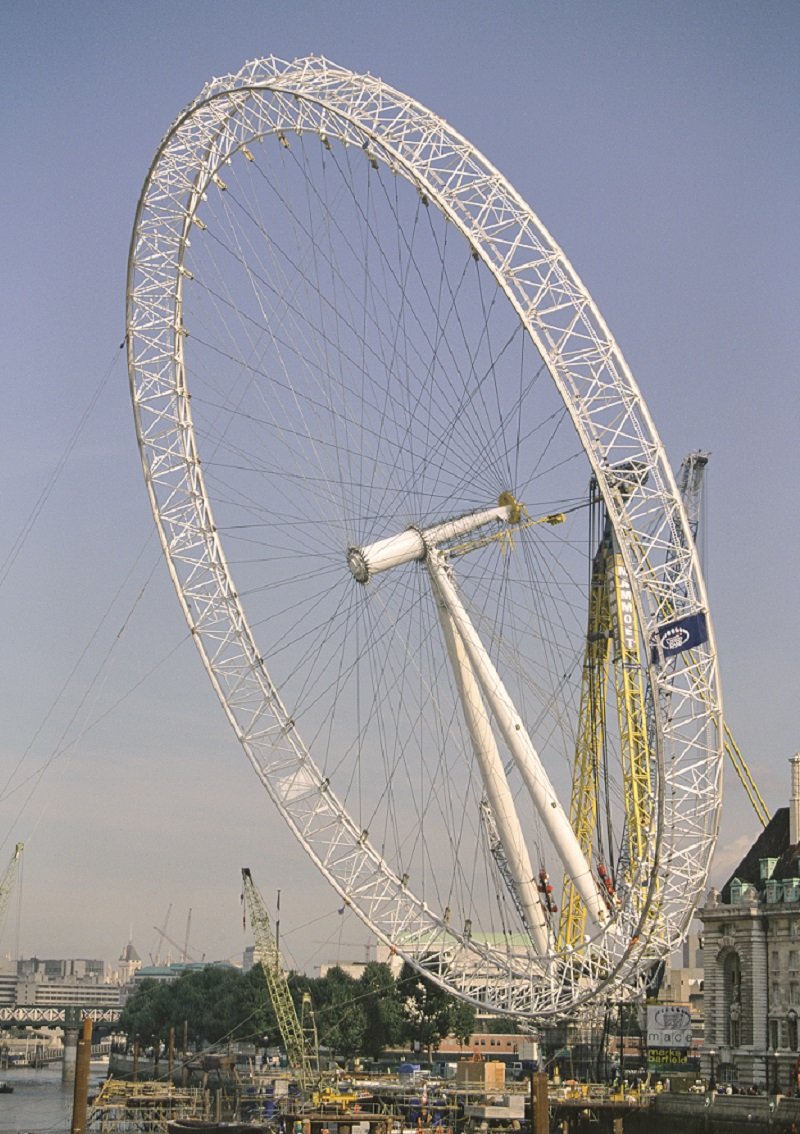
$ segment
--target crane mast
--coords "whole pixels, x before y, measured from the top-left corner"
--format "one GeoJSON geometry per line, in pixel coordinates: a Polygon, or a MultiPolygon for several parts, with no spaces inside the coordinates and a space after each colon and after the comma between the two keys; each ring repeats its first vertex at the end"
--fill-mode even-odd
{"type": "Polygon", "coordinates": [[[242,899],[248,912],[257,950],[289,1064],[297,1076],[303,1089],[308,1088],[318,1073],[315,1043],[311,1035],[308,1040],[294,1004],[280,955],[277,940],[263,899],[254,882],[249,868],[242,868],[242,899]]]}
{"type": "MultiPolygon", "coordinates": [[[[608,550],[608,542],[604,537],[593,559],[590,583],[588,624],[582,674],[578,738],[577,736],[570,808],[570,819],[584,853],[589,856],[593,849],[596,824],[605,731],[606,693],[610,655],[610,615],[606,583],[608,550]]],[[[584,931],[585,913],[578,894],[567,879],[565,884],[558,937],[560,946],[573,945],[581,940],[584,931]]]]}
{"type": "MultiPolygon", "coordinates": [[[[578,729],[573,774],[570,819],[585,856],[597,859],[600,876],[612,898],[615,887],[630,884],[633,864],[641,863],[649,853],[649,837],[652,822],[650,728],[648,721],[652,711],[644,684],[636,613],[631,600],[630,585],[611,524],[604,512],[602,534],[592,564],[578,729]],[[602,802],[607,741],[607,703],[612,665],[614,678],[625,801],[624,818],[625,830],[617,863],[602,861],[614,849],[600,844],[599,808],[602,802]]],[[[696,539],[700,521],[704,477],[709,454],[695,450],[684,459],[675,479],[687,514],[689,537],[696,539]]],[[[586,911],[568,877],[565,882],[558,938],[561,947],[574,946],[584,938],[586,911]]],[[[771,816],[728,725],[724,723],[724,748],[760,822],[765,826],[771,816]]],[[[679,537],[671,555],[677,556],[686,537],[679,537]]],[[[603,507],[593,488],[592,503],[603,507]]],[[[625,492],[624,470],[619,487],[625,492]]]]}
{"type": "MultiPolygon", "coordinates": [[[[637,618],[628,577],[611,524],[593,485],[592,504],[602,508],[602,534],[592,563],[586,642],[582,672],[581,696],[569,818],[585,856],[598,859],[598,871],[611,903],[619,885],[630,883],[631,864],[640,864],[648,857],[652,819],[651,761],[637,618]],[[612,668],[617,711],[620,760],[624,783],[624,834],[618,863],[613,860],[612,831],[607,829],[608,846],[601,841],[599,811],[605,788],[607,749],[607,702],[612,668]]],[[[584,939],[586,911],[570,879],[566,878],[559,930],[559,945],[573,947],[584,939]]]]}

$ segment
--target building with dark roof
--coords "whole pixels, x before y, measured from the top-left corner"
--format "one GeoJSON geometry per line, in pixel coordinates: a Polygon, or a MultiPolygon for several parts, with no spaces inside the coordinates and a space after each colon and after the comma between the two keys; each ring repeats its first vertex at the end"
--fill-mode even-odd
{"type": "Polygon", "coordinates": [[[704,1074],[711,1079],[785,1094],[796,1093],[800,1066],[798,1043],[798,1017],[800,1013],[800,752],[791,758],[791,795],[789,808],[779,808],[720,891],[712,890],[699,914],[704,926],[705,1010],[704,1074]]]}
{"type": "Polygon", "coordinates": [[[118,983],[122,985],[132,984],[135,978],[136,972],[143,966],[140,957],[131,940],[128,941],[119,958],[117,967],[118,983]]]}

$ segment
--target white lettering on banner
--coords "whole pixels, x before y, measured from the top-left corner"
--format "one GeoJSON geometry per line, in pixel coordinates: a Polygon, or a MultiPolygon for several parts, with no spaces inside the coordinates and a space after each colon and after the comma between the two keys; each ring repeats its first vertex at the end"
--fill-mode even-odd
{"type": "Polygon", "coordinates": [[[629,652],[634,651],[636,647],[634,608],[631,588],[628,576],[624,567],[619,562],[615,567],[615,581],[616,591],[615,600],[612,604],[612,624],[615,636],[624,651],[629,652]]]}
{"type": "Polygon", "coordinates": [[[690,639],[690,632],[684,627],[674,627],[662,635],[661,642],[663,648],[677,651],[686,645],[690,639]]]}

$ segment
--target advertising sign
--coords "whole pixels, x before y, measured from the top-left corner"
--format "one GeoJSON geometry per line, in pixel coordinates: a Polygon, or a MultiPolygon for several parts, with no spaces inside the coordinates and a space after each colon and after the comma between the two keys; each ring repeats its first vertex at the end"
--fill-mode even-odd
{"type": "Polygon", "coordinates": [[[664,658],[670,657],[708,641],[708,629],[706,615],[702,612],[660,625],[657,629],[656,638],[652,647],[652,660],[655,665],[659,659],[659,649],[663,654],[664,658]]]}
{"type": "Polygon", "coordinates": [[[690,1011],[688,1005],[678,1004],[655,1004],[647,1006],[647,1049],[687,1049],[691,1047],[692,1033],[690,1011]]]}

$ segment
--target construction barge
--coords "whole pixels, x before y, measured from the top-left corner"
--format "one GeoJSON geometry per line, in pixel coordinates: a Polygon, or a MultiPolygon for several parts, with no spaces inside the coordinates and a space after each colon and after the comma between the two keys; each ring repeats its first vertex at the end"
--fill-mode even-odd
{"type": "Polygon", "coordinates": [[[296,1081],[277,1071],[258,1071],[223,1064],[203,1070],[201,1081],[194,1087],[169,1081],[137,1082],[108,1081],[93,1101],[87,1128],[90,1134],[124,1134],[139,1130],[153,1134],[471,1134],[517,1134],[580,1130],[590,1121],[595,1131],[635,1130],[630,1121],[635,1113],[649,1110],[651,1097],[644,1091],[623,1095],[599,1088],[551,1087],[543,1073],[534,1074],[531,1081],[505,1084],[503,1063],[461,1061],[455,1082],[405,1076],[339,1079],[311,1091],[299,1092],[296,1081]]]}
{"type": "Polygon", "coordinates": [[[136,1082],[108,1079],[90,1105],[86,1134],[557,1134],[676,1134],[743,1134],[755,1130],[786,1134],[800,1130],[800,1099],[781,1095],[727,1096],[711,1090],[701,1094],[658,1092],[645,1087],[630,1089],[579,1083],[552,1084],[543,1073],[534,1073],[529,1081],[499,1086],[485,1083],[492,1065],[484,1064],[483,1082],[402,1081],[399,1076],[347,1080],[302,1097],[290,1077],[276,1073],[233,1070],[230,1080],[187,1086],[165,1081],[136,1082]]]}

